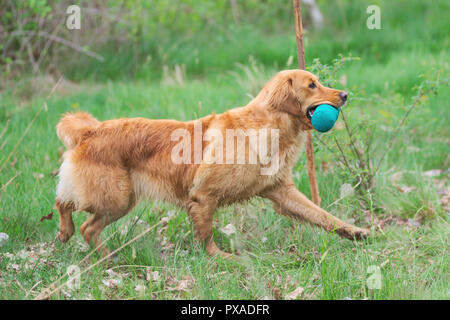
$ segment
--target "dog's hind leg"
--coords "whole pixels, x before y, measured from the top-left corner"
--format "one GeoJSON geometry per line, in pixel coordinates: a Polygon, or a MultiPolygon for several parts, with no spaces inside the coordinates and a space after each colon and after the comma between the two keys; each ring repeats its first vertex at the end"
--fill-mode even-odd
{"type": "Polygon", "coordinates": [[[78,161],[75,166],[77,174],[74,179],[77,190],[78,210],[90,213],[90,215],[80,227],[80,232],[88,244],[97,249],[106,256],[110,251],[101,243],[100,234],[105,227],[111,223],[121,218],[131,210],[135,203],[135,198],[132,184],[127,170],[121,167],[115,167],[97,163],[91,163],[84,161],[78,161]]]}
{"type": "Polygon", "coordinates": [[[55,204],[60,216],[60,230],[57,237],[62,242],[67,242],[74,233],[75,231],[74,225],[72,217],[72,213],[75,209],[73,202],[66,202],[64,203],[57,199],[55,204]]]}
{"type": "Polygon", "coordinates": [[[86,242],[97,249],[99,251],[105,256],[109,254],[109,250],[103,245],[100,238],[100,234],[103,229],[112,221],[107,221],[107,218],[103,215],[99,215],[97,214],[91,217],[90,217],[84,222],[80,230],[86,242]]]}
{"type": "Polygon", "coordinates": [[[189,214],[193,222],[196,233],[197,239],[205,244],[208,254],[212,256],[215,255],[219,255],[227,259],[233,258],[233,255],[222,251],[218,248],[213,239],[212,235],[213,217],[217,204],[218,203],[214,200],[202,197],[202,198],[194,196],[189,203],[189,214]]]}
{"type": "Polygon", "coordinates": [[[134,205],[134,202],[130,202],[130,203],[127,207],[121,208],[112,209],[108,212],[102,211],[97,212],[90,210],[91,214],[83,223],[80,228],[80,232],[84,238],[87,243],[98,250],[105,256],[109,254],[109,250],[102,242],[100,238],[100,234],[104,228],[113,222],[119,219],[131,210],[134,205]]]}
{"type": "Polygon", "coordinates": [[[93,220],[95,216],[93,215],[92,215],[88,217],[83,223],[80,227],[80,232],[83,237],[84,235],[84,233],[86,229],[92,221],[93,220]]]}
{"type": "Polygon", "coordinates": [[[89,217],[86,220],[80,227],[80,232],[84,238],[87,243],[98,250],[105,256],[109,255],[109,250],[102,242],[100,238],[100,234],[104,228],[113,222],[119,219],[130,211],[134,205],[134,202],[130,202],[128,206],[123,208],[109,211],[107,215],[105,212],[101,212],[94,213],[89,217]]]}

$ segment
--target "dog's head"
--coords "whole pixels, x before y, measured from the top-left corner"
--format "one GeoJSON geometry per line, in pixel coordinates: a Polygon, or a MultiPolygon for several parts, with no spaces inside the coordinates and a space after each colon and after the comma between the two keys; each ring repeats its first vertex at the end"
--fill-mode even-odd
{"type": "Polygon", "coordinates": [[[270,107],[299,118],[306,128],[303,129],[312,129],[311,118],[312,114],[317,106],[321,104],[328,104],[337,108],[345,104],[347,97],[347,93],[334,89],[323,86],[315,75],[309,72],[301,70],[286,70],[280,72],[268,83],[267,90],[267,102],[270,107]]]}

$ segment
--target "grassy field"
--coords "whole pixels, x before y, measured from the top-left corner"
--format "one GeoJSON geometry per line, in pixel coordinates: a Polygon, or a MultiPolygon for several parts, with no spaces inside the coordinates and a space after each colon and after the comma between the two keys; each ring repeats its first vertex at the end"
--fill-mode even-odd
{"type": "MultiPolygon", "coordinates": [[[[195,239],[187,213],[164,203],[142,203],[124,218],[107,228],[102,235],[110,249],[115,249],[164,218],[163,223],[116,254],[116,260],[98,264],[81,275],[81,288],[72,291],[66,287],[52,295],[54,299],[260,299],[268,298],[329,299],[449,299],[449,220],[450,216],[449,147],[450,92],[445,84],[438,88],[436,94],[427,94],[411,112],[376,174],[373,188],[366,190],[363,197],[357,193],[343,194],[343,185],[355,185],[357,180],[337,159],[339,154],[333,141],[334,137],[344,142],[347,136],[342,119],[329,134],[314,133],[315,152],[322,207],[342,219],[374,230],[372,237],[361,242],[353,242],[277,215],[269,203],[259,199],[216,211],[214,236],[219,248],[240,252],[240,259],[234,262],[209,257],[195,239]],[[380,271],[381,286],[372,290],[366,285],[374,267],[380,271]],[[221,230],[231,223],[237,231],[229,235],[221,230]]],[[[83,69],[69,63],[64,71],[65,78],[51,95],[50,91],[58,79],[46,76],[22,77],[0,92],[0,231],[9,235],[9,240],[0,246],[0,299],[32,299],[65,283],[67,268],[72,265],[78,265],[82,272],[100,260],[101,256],[95,253],[86,258],[90,251],[78,231],[67,244],[52,243],[58,230],[58,214],[54,207],[56,172],[60,165],[63,146],[56,136],[55,126],[61,114],[67,111],[86,110],[101,120],[120,117],[172,118],[186,120],[244,105],[278,70],[296,67],[296,52],[293,28],[267,33],[242,26],[208,42],[208,34],[176,38],[164,59],[158,57],[137,68],[130,65],[126,50],[117,54],[105,52],[106,61],[102,64],[79,58],[85,64],[83,69]],[[184,66],[185,70],[177,79],[175,65],[184,66]],[[51,212],[55,213],[52,220],[39,220],[51,212]],[[166,72],[156,66],[167,65],[166,72]]],[[[413,100],[418,85],[425,80],[443,80],[449,77],[449,23],[443,13],[450,8],[446,1],[438,1],[432,6],[423,1],[382,2],[382,30],[368,30],[365,26],[365,3],[355,5],[349,10],[338,0],[335,8],[324,9],[329,26],[322,33],[307,33],[306,45],[307,65],[311,66],[314,57],[329,65],[339,53],[361,58],[347,63],[335,74],[336,86],[350,92],[350,103],[345,109],[345,115],[363,150],[367,142],[365,133],[371,132],[373,150],[368,159],[375,166],[413,100]]],[[[298,188],[309,196],[305,157],[301,154],[293,176],[298,188]]],[[[76,212],[74,219],[77,229],[88,214],[76,212]]],[[[347,154],[350,162],[358,161],[347,154]]]]}

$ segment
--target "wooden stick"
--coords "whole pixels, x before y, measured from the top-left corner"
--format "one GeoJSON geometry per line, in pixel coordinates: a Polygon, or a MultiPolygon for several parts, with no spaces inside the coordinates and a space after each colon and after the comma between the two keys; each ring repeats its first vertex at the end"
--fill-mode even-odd
{"type": "MultiPolygon", "coordinates": [[[[320,199],[318,187],[314,162],[314,156],[312,142],[312,136],[311,131],[307,131],[306,150],[308,172],[311,195],[312,200],[316,205],[320,206],[321,199],[320,199]]],[[[301,4],[301,0],[293,0],[293,4],[295,17],[296,34],[297,50],[299,69],[304,70],[305,68],[305,64],[304,49],[302,31],[301,4]]]]}

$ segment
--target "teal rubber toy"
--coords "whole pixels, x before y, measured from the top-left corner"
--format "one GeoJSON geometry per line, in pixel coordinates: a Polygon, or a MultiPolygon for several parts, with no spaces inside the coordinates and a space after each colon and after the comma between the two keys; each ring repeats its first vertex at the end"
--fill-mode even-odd
{"type": "Polygon", "coordinates": [[[334,125],[338,118],[339,114],[339,110],[330,105],[326,104],[321,104],[315,109],[313,113],[311,118],[311,122],[313,126],[317,131],[322,132],[326,132],[330,130],[334,125]]]}

